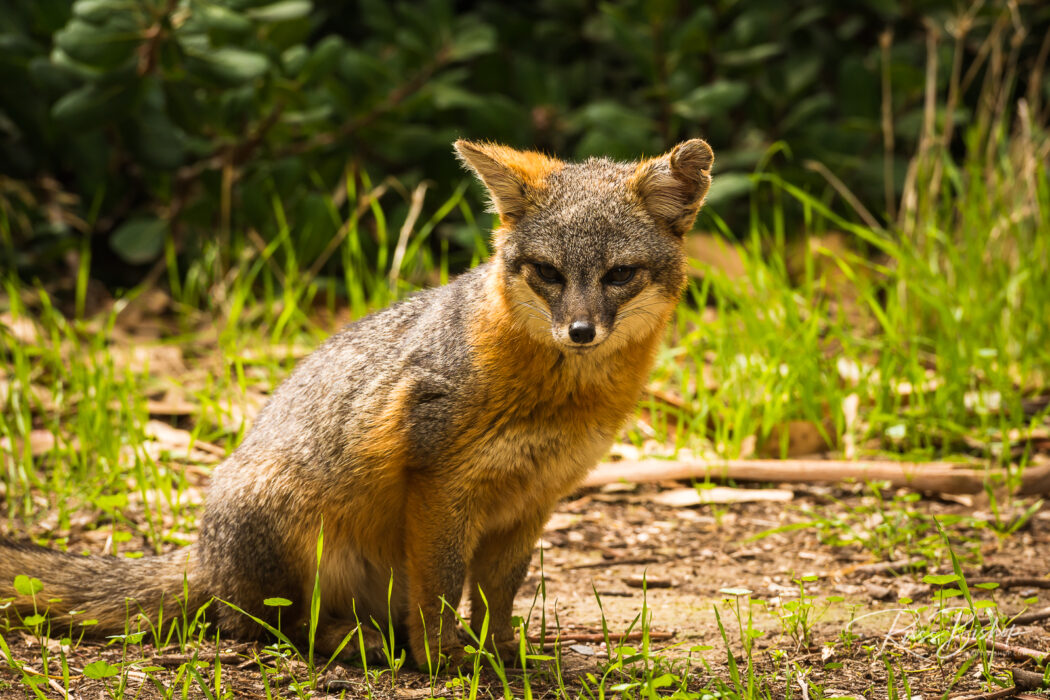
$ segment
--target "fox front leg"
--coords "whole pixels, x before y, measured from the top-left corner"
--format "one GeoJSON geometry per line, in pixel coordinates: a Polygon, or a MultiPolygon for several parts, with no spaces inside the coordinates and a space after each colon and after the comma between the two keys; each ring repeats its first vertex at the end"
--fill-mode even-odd
{"type": "Polygon", "coordinates": [[[419,485],[411,490],[406,503],[405,534],[406,571],[409,589],[409,605],[407,625],[410,633],[410,646],[417,665],[422,669],[438,667],[439,654],[446,657],[451,665],[457,665],[463,659],[463,644],[458,636],[455,611],[460,601],[466,577],[466,553],[472,550],[469,529],[456,514],[464,512],[432,485],[419,485]]]}
{"type": "Polygon", "coordinates": [[[475,634],[479,634],[487,614],[491,639],[500,651],[505,663],[514,663],[517,659],[517,646],[514,642],[514,629],[511,623],[514,599],[528,572],[534,546],[541,534],[549,513],[545,511],[522,520],[512,527],[488,533],[482,538],[470,564],[471,584],[471,627],[475,634]]]}

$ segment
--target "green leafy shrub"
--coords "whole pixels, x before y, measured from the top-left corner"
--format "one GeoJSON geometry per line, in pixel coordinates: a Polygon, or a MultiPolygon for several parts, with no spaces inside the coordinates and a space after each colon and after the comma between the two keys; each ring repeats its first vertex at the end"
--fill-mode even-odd
{"type": "MultiPolygon", "coordinates": [[[[126,265],[153,263],[165,251],[198,257],[202,241],[217,242],[226,261],[236,257],[253,231],[269,242],[285,224],[297,259],[315,260],[356,204],[345,200],[350,178],[356,192],[393,174],[405,196],[393,208],[408,209],[407,190],[425,176],[441,184],[433,202],[443,202],[460,180],[448,146],[455,137],[490,138],[578,157],[601,153],[624,158],[658,152],[681,138],[704,135],[718,151],[718,175],[710,196],[711,211],[733,222],[745,212],[755,167],[774,167],[819,196],[833,191],[813,163],[823,164],[883,220],[904,182],[905,154],[913,153],[922,125],[928,46],[938,58],[932,79],[947,92],[956,54],[972,59],[988,54],[989,39],[1015,31],[1015,54],[985,56],[957,99],[953,120],[966,122],[979,92],[982,61],[1014,61],[1019,81],[1007,90],[1046,99],[1047,85],[1024,85],[1038,62],[1050,11],[1038,3],[987,3],[973,11],[944,0],[902,4],[872,0],[847,6],[828,0],[796,5],[772,2],[698,4],[658,0],[614,0],[602,3],[545,0],[536,4],[320,0],[11,0],[0,7],[0,257],[25,275],[53,269],[69,250],[115,252],[126,265]],[[765,161],[777,143],[785,145],[771,164],[765,161]]],[[[457,251],[470,248],[469,234],[450,225],[440,232],[457,251]]]]}

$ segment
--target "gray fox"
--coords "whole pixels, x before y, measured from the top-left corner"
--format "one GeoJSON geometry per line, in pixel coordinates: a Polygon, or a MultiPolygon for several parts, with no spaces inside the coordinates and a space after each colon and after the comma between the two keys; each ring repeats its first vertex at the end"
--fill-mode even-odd
{"type": "MultiPolygon", "coordinates": [[[[135,560],[74,556],[27,544],[0,540],[0,584],[5,590],[19,573],[42,578],[54,626],[76,609],[99,621],[94,633],[123,633],[129,612],[151,615],[219,598],[275,625],[276,611],[262,601],[279,595],[294,603],[281,614],[285,630],[304,628],[316,575],[320,584],[322,612],[315,645],[332,651],[357,624],[376,620],[403,628],[415,660],[423,666],[439,652],[454,663],[462,659],[463,645],[453,612],[469,582],[472,626],[477,629],[487,612],[496,646],[513,643],[512,603],[529,567],[532,550],[556,502],[573,488],[606,451],[635,404],[686,280],[683,240],[707,194],[714,154],[706,142],[694,138],[659,157],[628,164],[599,158],[575,164],[494,144],[458,141],[454,150],[486,186],[499,219],[492,258],[441,287],[425,290],[347,326],[303,360],[274,393],[240,446],[215,470],[197,544],[160,556],[135,560]],[[324,546],[318,569],[315,544],[323,526],[324,546]]],[[[258,623],[218,601],[208,611],[225,635],[250,639],[263,632],[258,623]]],[[[15,609],[32,611],[32,600],[20,595],[15,609]]]]}

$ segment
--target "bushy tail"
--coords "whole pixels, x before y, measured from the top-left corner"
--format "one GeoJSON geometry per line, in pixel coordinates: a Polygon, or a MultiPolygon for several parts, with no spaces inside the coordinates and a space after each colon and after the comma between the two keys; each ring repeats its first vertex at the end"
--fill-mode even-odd
{"type": "Polygon", "coordinates": [[[136,559],[95,556],[86,557],[0,539],[0,601],[14,596],[13,609],[23,617],[46,613],[51,629],[57,631],[69,625],[77,626],[88,619],[98,623],[81,629],[91,635],[119,634],[138,628],[132,623],[140,613],[156,624],[162,609],[164,620],[180,614],[185,609],[191,617],[210,598],[201,588],[196,571],[197,559],[196,548],[191,546],[159,556],[136,559]],[[30,578],[21,580],[16,589],[15,578],[22,576],[30,578]],[[43,583],[41,588],[33,583],[34,578],[43,583]]]}

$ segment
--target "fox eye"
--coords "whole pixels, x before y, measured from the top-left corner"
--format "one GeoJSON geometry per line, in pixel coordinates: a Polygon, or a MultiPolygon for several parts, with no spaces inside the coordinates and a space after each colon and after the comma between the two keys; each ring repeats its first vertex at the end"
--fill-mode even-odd
{"type": "Polygon", "coordinates": [[[551,283],[558,283],[563,281],[563,277],[559,271],[554,266],[543,263],[536,263],[535,268],[539,276],[544,282],[551,283]]]}
{"type": "Polygon", "coordinates": [[[617,286],[621,286],[626,284],[634,278],[637,268],[629,266],[618,266],[613,268],[607,273],[603,279],[605,283],[617,286]]]}

